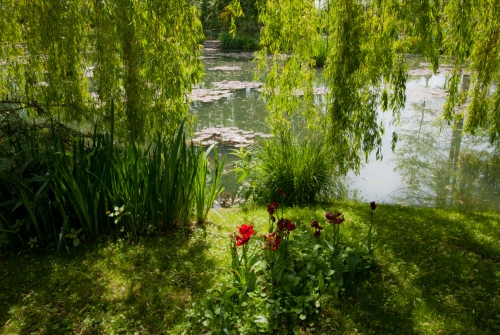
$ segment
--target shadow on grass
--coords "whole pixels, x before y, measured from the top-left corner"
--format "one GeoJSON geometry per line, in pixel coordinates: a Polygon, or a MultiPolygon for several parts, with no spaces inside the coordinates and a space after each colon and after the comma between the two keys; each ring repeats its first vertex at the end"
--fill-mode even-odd
{"type": "Polygon", "coordinates": [[[368,278],[358,278],[357,287],[347,294],[342,308],[342,317],[352,323],[348,332],[355,328],[363,333],[384,334],[500,334],[500,265],[497,261],[499,256],[498,230],[500,226],[499,222],[487,214],[458,213],[433,209],[417,209],[380,206],[377,211],[379,228],[378,236],[385,245],[380,251],[379,270],[372,271],[368,278]]]}
{"type": "Polygon", "coordinates": [[[108,333],[125,333],[135,334],[170,333],[175,329],[185,328],[185,311],[194,299],[213,285],[216,264],[207,255],[208,243],[206,239],[186,230],[179,230],[167,236],[159,236],[128,241],[119,239],[86,246],[73,251],[73,255],[46,253],[42,255],[28,252],[20,256],[13,255],[2,259],[2,268],[0,272],[0,326],[5,334],[12,333],[56,334],[69,333],[87,334],[108,333]]]}

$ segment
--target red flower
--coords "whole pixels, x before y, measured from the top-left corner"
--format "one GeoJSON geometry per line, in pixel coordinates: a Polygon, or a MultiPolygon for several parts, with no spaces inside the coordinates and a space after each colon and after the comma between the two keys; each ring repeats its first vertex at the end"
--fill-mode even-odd
{"type": "Polygon", "coordinates": [[[236,240],[236,246],[241,246],[245,244],[249,241],[250,237],[241,237],[237,235],[235,236],[236,240]]]}
{"type": "Polygon", "coordinates": [[[286,220],[285,228],[289,231],[291,231],[295,229],[296,229],[296,227],[290,220],[286,220]]]}
{"type": "Polygon", "coordinates": [[[254,230],[252,225],[242,224],[242,226],[241,227],[237,227],[239,228],[239,232],[242,236],[244,238],[249,238],[254,234],[254,230]]]}
{"type": "Polygon", "coordinates": [[[277,225],[279,229],[279,230],[283,230],[285,227],[285,221],[282,217],[278,222],[277,225]]]}
{"type": "Polygon", "coordinates": [[[237,227],[239,230],[239,234],[242,236],[239,236],[235,234],[236,242],[236,246],[241,246],[247,243],[250,239],[250,237],[254,234],[254,230],[252,225],[243,224],[239,227],[237,227]]]}
{"type": "Polygon", "coordinates": [[[279,192],[281,197],[286,197],[286,194],[283,188],[282,189],[281,187],[279,192]]]}
{"type": "Polygon", "coordinates": [[[316,228],[320,227],[319,226],[319,225],[318,221],[314,221],[311,223],[311,227],[316,228]]]}
{"type": "Polygon", "coordinates": [[[274,231],[273,233],[269,233],[268,235],[262,234],[262,237],[266,239],[267,239],[268,243],[272,243],[273,239],[274,240],[275,235],[274,231]]]}
{"type": "Polygon", "coordinates": [[[321,232],[321,230],[316,230],[316,232],[314,234],[315,237],[319,237],[321,232]]]}
{"type": "Polygon", "coordinates": [[[326,219],[328,220],[330,224],[340,224],[345,221],[345,220],[344,216],[340,213],[338,212],[335,214],[329,213],[331,212],[326,212],[325,215],[326,219]]]}
{"type": "Polygon", "coordinates": [[[370,204],[371,210],[375,210],[376,209],[376,205],[375,201],[374,201],[370,202],[370,204]]]}
{"type": "Polygon", "coordinates": [[[269,204],[268,203],[267,209],[268,213],[270,214],[268,215],[273,215],[275,213],[279,206],[279,203],[275,201],[273,203],[269,204]]]}

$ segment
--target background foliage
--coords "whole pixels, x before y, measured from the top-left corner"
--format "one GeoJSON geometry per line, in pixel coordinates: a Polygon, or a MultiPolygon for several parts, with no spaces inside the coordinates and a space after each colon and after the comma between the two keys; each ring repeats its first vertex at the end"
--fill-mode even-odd
{"type": "Polygon", "coordinates": [[[74,120],[109,125],[111,100],[117,104],[116,126],[119,134],[130,133],[137,137],[161,129],[171,133],[187,115],[186,94],[202,75],[202,65],[198,58],[201,49],[202,29],[197,8],[189,1],[132,0],[120,1],[75,1],[43,0],[27,1],[7,0],[2,2],[0,14],[0,57],[3,65],[0,69],[0,97],[15,104],[8,108],[2,107],[4,111],[26,109],[36,116],[59,115],[65,120],[74,120]]]}
{"type": "MultiPolygon", "coordinates": [[[[309,127],[323,132],[330,140],[336,151],[337,160],[342,171],[359,168],[361,158],[376,149],[377,158],[381,158],[381,137],[385,129],[378,117],[379,109],[392,112],[394,122],[398,122],[400,109],[404,108],[407,74],[405,54],[417,50],[430,61],[431,67],[436,72],[440,62],[450,61],[455,68],[447,82],[449,93],[443,119],[448,122],[466,116],[455,109],[456,105],[470,98],[464,130],[471,133],[485,130],[489,133],[491,142],[497,142],[500,134],[500,94],[495,84],[500,78],[500,54],[498,49],[500,35],[499,6],[492,0],[469,1],[453,0],[444,2],[431,0],[403,2],[392,0],[370,1],[346,0],[305,1],[289,0],[280,2],[261,0],[256,2],[259,12],[259,19],[263,26],[260,39],[259,68],[266,81],[264,94],[268,101],[269,122],[276,132],[291,126],[291,117],[299,112],[307,117],[309,127]],[[313,71],[310,67],[320,52],[313,47],[321,37],[327,39],[325,67],[324,75],[330,91],[327,97],[326,114],[317,113],[311,105],[313,71]],[[459,89],[465,64],[472,75],[471,88],[468,92],[459,89]],[[305,93],[303,100],[294,95],[298,90],[305,93]]],[[[397,141],[397,135],[393,134],[393,142],[397,141]]]]}

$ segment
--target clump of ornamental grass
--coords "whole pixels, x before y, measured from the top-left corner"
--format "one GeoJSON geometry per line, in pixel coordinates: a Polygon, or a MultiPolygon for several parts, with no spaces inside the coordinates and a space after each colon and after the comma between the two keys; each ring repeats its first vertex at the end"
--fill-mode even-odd
{"type": "Polygon", "coordinates": [[[331,150],[320,136],[314,135],[303,138],[296,137],[289,133],[283,133],[275,137],[261,142],[256,148],[253,157],[254,163],[245,165],[247,174],[249,177],[252,190],[253,200],[258,204],[265,204],[271,202],[279,196],[279,191],[282,187],[287,194],[286,203],[289,207],[296,205],[303,206],[310,205],[336,198],[341,198],[346,192],[342,182],[342,178],[337,169],[337,164],[334,160],[331,150]]]}

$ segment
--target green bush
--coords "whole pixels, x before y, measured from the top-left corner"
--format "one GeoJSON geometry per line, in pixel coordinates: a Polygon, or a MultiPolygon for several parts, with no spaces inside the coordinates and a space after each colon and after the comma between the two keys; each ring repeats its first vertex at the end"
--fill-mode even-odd
{"type": "Polygon", "coordinates": [[[229,32],[223,32],[220,36],[220,45],[222,49],[239,50],[256,50],[259,44],[256,39],[249,36],[243,35],[237,35],[233,37],[229,32]]]}
{"type": "Polygon", "coordinates": [[[262,141],[255,149],[253,157],[241,168],[245,170],[251,180],[254,201],[259,204],[266,204],[278,198],[280,188],[284,189],[287,196],[286,201],[287,205],[306,205],[329,200],[335,197],[342,197],[345,192],[341,179],[336,170],[336,165],[332,158],[332,154],[321,137],[316,135],[302,139],[289,134],[262,141]]]}

